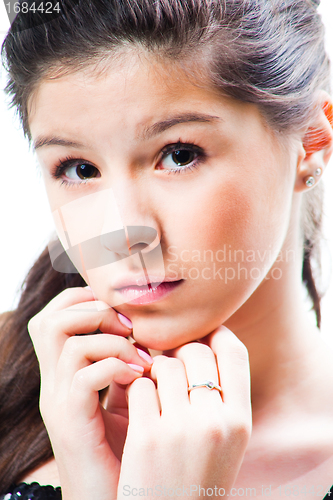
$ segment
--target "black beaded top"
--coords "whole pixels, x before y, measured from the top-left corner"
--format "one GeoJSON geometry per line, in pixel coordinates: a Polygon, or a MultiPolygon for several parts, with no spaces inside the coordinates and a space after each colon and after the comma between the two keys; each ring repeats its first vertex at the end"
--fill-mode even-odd
{"type": "MultiPolygon", "coordinates": [[[[36,482],[30,484],[22,483],[16,486],[8,493],[4,495],[0,496],[0,500],[61,500],[61,488],[59,487],[55,488],[51,486],[41,486],[36,482]]],[[[323,500],[333,500],[333,485],[330,490],[324,498],[323,500]],[[332,499],[330,498],[332,494],[332,499]]]]}
{"type": "Polygon", "coordinates": [[[0,496],[0,500],[62,500],[61,491],[60,487],[55,488],[51,486],[42,486],[35,482],[30,484],[22,483],[12,488],[7,494],[0,496]]]}

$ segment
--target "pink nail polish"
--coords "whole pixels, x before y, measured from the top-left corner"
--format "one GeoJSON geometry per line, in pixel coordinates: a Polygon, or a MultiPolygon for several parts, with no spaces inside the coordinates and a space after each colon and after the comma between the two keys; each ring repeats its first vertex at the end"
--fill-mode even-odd
{"type": "Polygon", "coordinates": [[[149,354],[142,350],[137,348],[137,351],[140,357],[146,361],[150,364],[152,364],[154,362],[152,357],[149,354]]]}
{"type": "Polygon", "coordinates": [[[144,368],[138,365],[134,364],[128,363],[128,366],[132,368],[135,371],[141,374],[144,372],[144,368]]]}
{"type": "Polygon", "coordinates": [[[123,325],[130,329],[134,328],[133,327],[132,322],[126,317],[120,313],[117,313],[119,320],[123,325]]]}

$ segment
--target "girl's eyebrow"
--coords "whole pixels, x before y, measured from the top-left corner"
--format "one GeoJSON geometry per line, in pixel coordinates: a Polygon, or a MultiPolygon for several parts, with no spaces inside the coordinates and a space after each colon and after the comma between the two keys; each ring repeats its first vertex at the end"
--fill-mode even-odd
{"type": "Polygon", "coordinates": [[[145,129],[139,137],[140,140],[146,140],[150,139],[155,136],[176,125],[182,123],[192,122],[211,123],[217,121],[223,121],[221,117],[200,113],[195,113],[191,112],[177,115],[166,120],[160,121],[145,129]]]}
{"type": "MultiPolygon", "coordinates": [[[[176,125],[182,123],[194,122],[207,123],[212,123],[216,121],[223,121],[222,118],[217,116],[199,113],[184,113],[153,124],[152,126],[145,128],[138,138],[142,141],[148,140],[155,136],[176,125]]],[[[40,148],[47,146],[58,146],[88,149],[88,145],[75,141],[67,140],[56,136],[50,137],[40,136],[34,141],[33,150],[35,151],[40,148]]]]}
{"type": "Polygon", "coordinates": [[[51,137],[39,136],[34,142],[33,146],[33,150],[35,151],[40,148],[42,147],[49,146],[55,146],[53,145],[60,146],[76,148],[86,148],[88,147],[79,142],[63,139],[55,136],[51,137]]]}

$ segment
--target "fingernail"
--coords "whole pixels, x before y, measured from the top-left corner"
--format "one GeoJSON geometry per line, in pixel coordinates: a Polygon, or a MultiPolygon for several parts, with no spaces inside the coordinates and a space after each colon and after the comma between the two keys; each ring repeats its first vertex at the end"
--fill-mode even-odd
{"type": "Polygon", "coordinates": [[[117,313],[119,320],[123,325],[130,329],[134,328],[133,327],[132,322],[126,317],[120,313],[117,313]]]}
{"type": "Polygon", "coordinates": [[[144,372],[144,368],[141,366],[134,364],[128,363],[128,366],[132,368],[135,371],[141,374],[144,372]]]}
{"type": "Polygon", "coordinates": [[[152,358],[149,354],[142,350],[137,348],[137,351],[140,357],[146,361],[150,364],[152,364],[154,362],[152,358]]]}

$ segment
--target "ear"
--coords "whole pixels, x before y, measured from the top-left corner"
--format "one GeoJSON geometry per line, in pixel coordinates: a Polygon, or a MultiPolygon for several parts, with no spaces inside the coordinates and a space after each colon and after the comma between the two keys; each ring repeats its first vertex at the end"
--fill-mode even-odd
{"type": "Polygon", "coordinates": [[[302,153],[299,158],[297,169],[297,174],[295,184],[295,191],[300,192],[307,191],[317,184],[321,177],[328,163],[333,151],[333,105],[331,96],[326,91],[320,91],[318,98],[319,109],[315,119],[305,133],[302,140],[302,153]]]}

